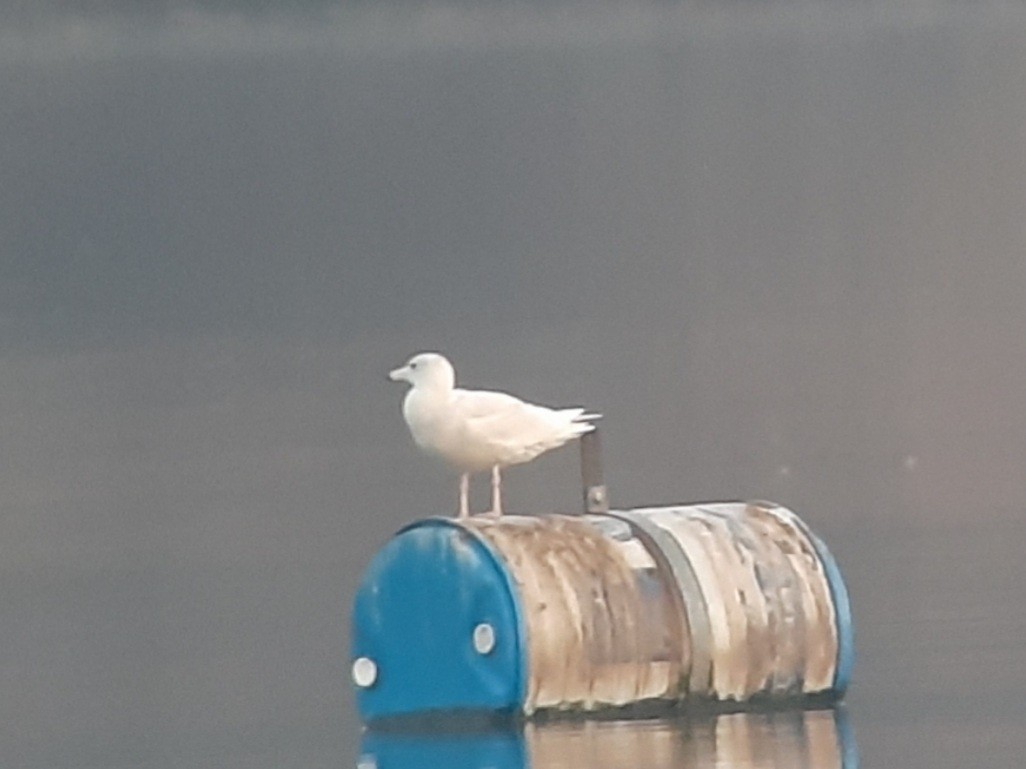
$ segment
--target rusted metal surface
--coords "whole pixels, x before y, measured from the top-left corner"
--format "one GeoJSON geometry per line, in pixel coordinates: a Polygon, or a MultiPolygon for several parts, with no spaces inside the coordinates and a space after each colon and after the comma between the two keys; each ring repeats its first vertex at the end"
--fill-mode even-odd
{"type": "Polygon", "coordinates": [[[827,578],[815,549],[804,528],[796,524],[795,517],[786,509],[773,506],[749,505],[746,509],[749,520],[761,522],[770,519],[777,521],[775,541],[779,542],[795,575],[801,598],[803,635],[801,639],[803,648],[802,692],[811,693],[829,690],[833,683],[838,654],[838,644],[835,614],[827,578]]]}
{"type": "Polygon", "coordinates": [[[597,516],[556,516],[540,518],[506,516],[500,519],[473,518],[465,523],[500,553],[514,577],[526,625],[528,680],[523,706],[526,714],[544,708],[588,710],[655,699],[677,700],[688,657],[679,606],[672,583],[643,544],[620,522],[597,516]]]}
{"type": "MultiPolygon", "coordinates": [[[[806,624],[808,659],[804,691],[809,692],[821,691],[836,686],[838,668],[845,653],[852,654],[851,648],[841,651],[840,625],[844,624],[849,635],[846,641],[850,645],[850,617],[846,617],[840,623],[830,578],[822,553],[816,545],[814,536],[803,521],[789,509],[770,503],[753,503],[752,507],[773,516],[794,533],[794,540],[800,548],[800,555],[792,555],[792,559],[806,576],[805,584],[809,590],[806,599],[810,604],[806,624]]],[[[844,591],[844,601],[847,605],[847,596],[842,584],[833,586],[844,591]]],[[[835,580],[841,581],[838,572],[835,580]]]]}
{"type": "Polygon", "coordinates": [[[690,666],[685,668],[685,675],[681,683],[681,698],[691,695],[707,696],[709,692],[712,657],[712,639],[709,616],[704,596],[692,563],[683,553],[671,534],[655,522],[649,512],[642,510],[613,511],[609,514],[629,523],[641,535],[645,535],[652,544],[652,550],[659,553],[665,562],[666,571],[672,578],[677,588],[678,599],[681,605],[681,615],[684,637],[690,640],[686,647],[690,657],[690,666]]]}
{"type": "MultiPolygon", "coordinates": [[[[673,543],[663,542],[664,547],[676,546],[688,563],[702,594],[709,635],[707,642],[694,634],[703,624],[692,620],[692,649],[709,648],[710,672],[706,691],[693,684],[692,694],[706,694],[716,699],[744,701],[758,694],[788,695],[829,691],[832,685],[838,651],[835,618],[827,580],[810,539],[790,511],[769,504],[719,503],[672,508],[659,508],[631,511],[631,517],[645,519],[670,535],[673,543]]],[[[694,594],[694,583],[681,583],[681,593],[694,594]]]]}
{"type": "Polygon", "coordinates": [[[514,577],[526,623],[528,684],[523,709],[592,709],[653,699],[678,700],[697,697],[744,702],[757,695],[789,696],[830,691],[835,674],[838,648],[834,611],[826,576],[807,531],[790,511],[770,504],[717,503],[613,512],[606,515],[482,518],[466,522],[499,553],[514,577]]]}

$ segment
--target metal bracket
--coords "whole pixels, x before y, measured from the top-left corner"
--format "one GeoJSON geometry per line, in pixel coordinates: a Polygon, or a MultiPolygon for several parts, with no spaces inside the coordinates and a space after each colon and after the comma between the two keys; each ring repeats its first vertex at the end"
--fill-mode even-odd
{"type": "Polygon", "coordinates": [[[608,494],[607,489],[603,481],[603,474],[601,444],[598,427],[581,436],[580,442],[581,462],[581,475],[582,481],[584,510],[585,514],[594,513],[606,513],[609,509],[608,494]]]}

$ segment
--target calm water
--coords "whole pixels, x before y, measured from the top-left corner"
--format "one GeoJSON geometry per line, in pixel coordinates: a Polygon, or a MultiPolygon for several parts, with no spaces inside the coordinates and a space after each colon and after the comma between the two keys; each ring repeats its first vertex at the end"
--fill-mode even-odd
{"type": "MultiPolygon", "coordinates": [[[[1026,436],[1026,9],[991,1],[965,8],[928,0],[901,8],[833,3],[576,5],[304,4],[269,14],[246,4],[177,3],[143,14],[116,0],[89,15],[54,0],[0,13],[0,506],[0,743],[6,765],[21,767],[406,767],[439,765],[565,767],[1012,766],[1026,754],[1026,566],[1023,562],[1026,436]],[[855,608],[858,662],[844,709],[660,722],[536,725],[521,731],[363,735],[348,691],[347,613],[356,582],[374,550],[407,520],[452,509],[456,484],[412,449],[385,373],[417,348],[445,349],[470,385],[506,388],[544,403],[582,403],[603,411],[607,476],[616,506],[746,497],[771,499],[796,509],[828,543],[843,568],[855,608]]],[[[508,474],[508,507],[528,511],[577,508],[576,454],[566,450],[508,474]]]]}

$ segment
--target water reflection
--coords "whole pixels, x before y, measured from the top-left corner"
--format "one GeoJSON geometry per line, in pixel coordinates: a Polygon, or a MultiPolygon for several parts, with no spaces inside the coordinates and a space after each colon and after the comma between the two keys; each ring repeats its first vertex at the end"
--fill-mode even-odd
{"type": "Polygon", "coordinates": [[[668,720],[622,721],[569,721],[485,729],[438,729],[431,731],[369,731],[364,734],[358,769],[425,769],[444,766],[448,769],[569,769],[576,766],[591,769],[625,769],[642,765],[648,769],[735,767],[746,769],[782,769],[800,766],[809,769],[857,769],[857,749],[843,708],[831,709],[724,714],[668,720]]]}

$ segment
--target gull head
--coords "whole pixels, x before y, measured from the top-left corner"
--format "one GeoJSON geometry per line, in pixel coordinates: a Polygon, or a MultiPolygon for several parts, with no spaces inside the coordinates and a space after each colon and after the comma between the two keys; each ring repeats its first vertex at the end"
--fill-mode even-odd
{"type": "Polygon", "coordinates": [[[404,381],[416,388],[438,389],[451,390],[455,384],[455,372],[449,361],[440,354],[432,352],[423,352],[413,356],[404,366],[389,372],[389,378],[394,381],[404,381]]]}

